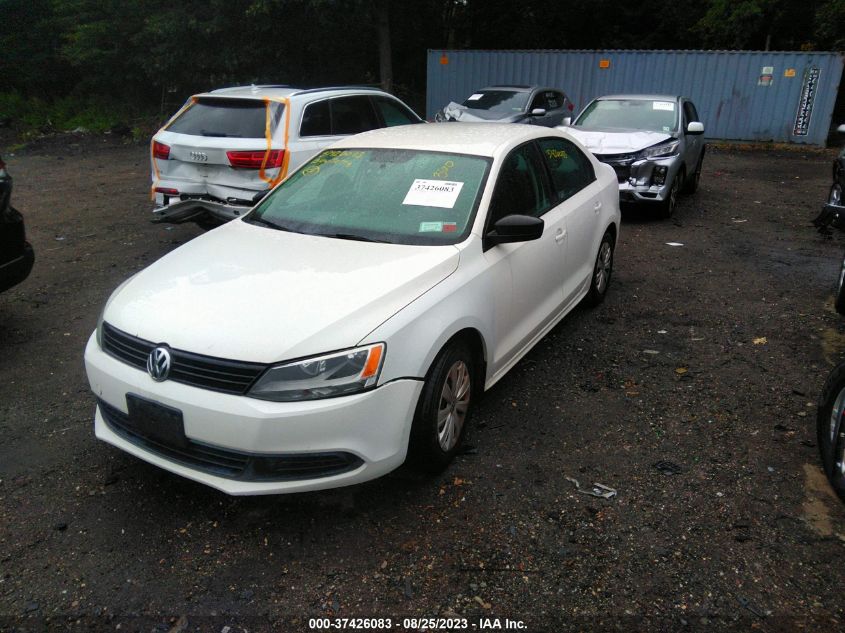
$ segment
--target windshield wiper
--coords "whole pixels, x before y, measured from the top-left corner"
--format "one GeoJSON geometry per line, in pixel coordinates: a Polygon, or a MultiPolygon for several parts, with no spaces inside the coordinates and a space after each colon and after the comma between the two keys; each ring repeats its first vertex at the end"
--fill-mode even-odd
{"type": "Polygon", "coordinates": [[[299,232],[292,229],[283,225],[278,224],[265,219],[260,217],[246,217],[243,221],[253,224],[258,225],[277,230],[289,232],[299,232]]]}
{"type": "Polygon", "coordinates": [[[393,243],[387,240],[372,238],[356,234],[344,233],[314,233],[316,235],[333,238],[376,243],[393,243]]]}

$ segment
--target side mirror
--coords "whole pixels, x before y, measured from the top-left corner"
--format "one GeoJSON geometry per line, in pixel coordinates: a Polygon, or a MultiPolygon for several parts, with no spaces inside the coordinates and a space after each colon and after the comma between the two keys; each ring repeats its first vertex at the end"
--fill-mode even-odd
{"type": "Polygon", "coordinates": [[[704,123],[697,121],[693,121],[688,124],[686,132],[691,135],[700,135],[704,133],[704,123]]]}
{"type": "Polygon", "coordinates": [[[571,126],[572,120],[572,118],[570,117],[564,117],[562,120],[562,125],[567,126],[571,126]]]}
{"type": "Polygon", "coordinates": [[[845,134],[845,124],[842,124],[838,126],[836,131],[840,134],[845,134]]]}
{"type": "Polygon", "coordinates": [[[495,223],[493,229],[484,236],[484,245],[485,249],[499,244],[529,241],[539,239],[542,235],[544,228],[544,221],[540,218],[524,215],[514,214],[503,217],[495,223]]]}
{"type": "Polygon", "coordinates": [[[546,109],[540,108],[535,108],[530,111],[530,116],[534,116],[536,117],[543,116],[547,113],[546,109]]]}
{"type": "Polygon", "coordinates": [[[255,194],[252,199],[253,206],[259,203],[269,192],[269,190],[264,190],[266,191],[260,191],[255,194]]]}

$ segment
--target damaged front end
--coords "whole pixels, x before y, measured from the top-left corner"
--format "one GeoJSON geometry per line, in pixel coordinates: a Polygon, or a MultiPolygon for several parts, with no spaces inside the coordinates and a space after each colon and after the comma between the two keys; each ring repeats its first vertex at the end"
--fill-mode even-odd
{"type": "Polygon", "coordinates": [[[669,195],[673,181],[677,175],[681,164],[678,139],[672,139],[640,151],[621,154],[595,154],[597,159],[611,166],[616,173],[620,191],[620,202],[663,202],[669,195]]]}

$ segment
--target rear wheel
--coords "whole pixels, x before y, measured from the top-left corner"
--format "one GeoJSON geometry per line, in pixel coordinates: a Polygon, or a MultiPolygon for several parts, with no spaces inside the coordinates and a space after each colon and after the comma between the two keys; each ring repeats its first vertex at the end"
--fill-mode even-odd
{"type": "Polygon", "coordinates": [[[613,266],[614,242],[613,236],[610,231],[607,231],[602,238],[596,258],[589,291],[586,297],[586,301],[589,305],[596,306],[603,302],[610,284],[613,266]]]}
{"type": "Polygon", "coordinates": [[[820,396],[817,417],[817,438],[823,469],[833,488],[841,498],[845,501],[845,425],[843,425],[843,416],[845,416],[845,362],[841,362],[830,374],[827,379],[820,396]]]}
{"type": "Polygon", "coordinates": [[[474,402],[475,373],[476,369],[473,356],[468,346],[463,341],[453,341],[444,348],[435,360],[426,379],[412,426],[409,456],[413,465],[426,472],[437,473],[445,469],[457,453],[461,445],[474,402]]]}

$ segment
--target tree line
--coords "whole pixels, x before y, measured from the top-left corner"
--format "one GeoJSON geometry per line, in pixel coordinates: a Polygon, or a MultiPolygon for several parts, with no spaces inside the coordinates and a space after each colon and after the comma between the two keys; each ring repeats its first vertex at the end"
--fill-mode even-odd
{"type": "Polygon", "coordinates": [[[148,110],[170,110],[193,92],[231,84],[272,83],[311,86],[331,84],[383,84],[419,107],[424,97],[426,50],[449,48],[502,49],[662,49],[845,50],[845,0],[637,0],[584,0],[566,3],[530,0],[188,0],[0,0],[0,92],[49,101],[71,95],[102,98],[148,110]]]}

